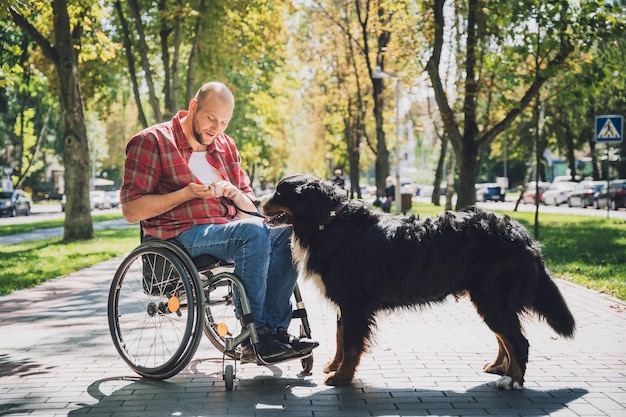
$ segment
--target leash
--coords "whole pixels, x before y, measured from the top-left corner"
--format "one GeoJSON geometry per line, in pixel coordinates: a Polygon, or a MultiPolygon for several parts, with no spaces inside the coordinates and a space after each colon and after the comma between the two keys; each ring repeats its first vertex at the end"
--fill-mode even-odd
{"type": "Polygon", "coordinates": [[[237,205],[233,204],[233,205],[236,209],[237,210],[245,214],[264,219],[267,217],[258,212],[249,211],[239,208],[237,205]]]}
{"type": "Polygon", "coordinates": [[[232,200],[222,197],[221,198],[221,199],[226,201],[231,205],[238,211],[248,215],[264,219],[267,217],[263,215],[257,211],[249,211],[241,208],[236,205],[232,200]]]}

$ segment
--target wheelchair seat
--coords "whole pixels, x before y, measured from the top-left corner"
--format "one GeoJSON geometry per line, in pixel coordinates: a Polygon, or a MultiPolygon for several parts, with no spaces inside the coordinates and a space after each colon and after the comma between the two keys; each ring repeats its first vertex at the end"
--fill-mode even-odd
{"type": "MultiPolygon", "coordinates": [[[[195,257],[191,257],[186,249],[177,239],[173,238],[171,239],[167,239],[167,241],[175,245],[185,252],[189,256],[196,267],[200,272],[215,268],[221,266],[233,265],[217,258],[212,255],[208,254],[203,254],[195,257]]],[[[142,232],[141,241],[142,243],[150,241],[157,241],[161,239],[146,235],[144,236],[142,232]]]]}

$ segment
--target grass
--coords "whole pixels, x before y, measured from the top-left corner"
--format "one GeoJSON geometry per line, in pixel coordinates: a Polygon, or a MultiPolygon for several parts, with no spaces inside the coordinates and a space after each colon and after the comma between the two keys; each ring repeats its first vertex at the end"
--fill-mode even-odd
{"type": "Polygon", "coordinates": [[[127,229],[109,229],[95,232],[96,238],[91,240],[65,243],[59,238],[30,241],[19,244],[0,246],[0,295],[5,295],[20,289],[32,287],[42,283],[50,279],[65,275],[128,252],[138,245],[139,241],[137,228],[127,229]]]}
{"type": "MultiPolygon", "coordinates": [[[[58,219],[54,220],[51,220],[35,222],[25,224],[3,225],[0,229],[0,237],[14,234],[25,233],[40,229],[58,227],[63,227],[64,223],[64,219],[58,219]]],[[[94,222],[101,221],[119,219],[122,215],[113,213],[114,214],[107,214],[93,215],[92,218],[94,222]]]]}
{"type": "MultiPolygon", "coordinates": [[[[553,215],[541,213],[539,217],[540,227],[540,238],[547,265],[555,277],[561,278],[593,289],[626,300],[626,221],[622,220],[570,215],[553,215]]],[[[96,231],[96,240],[64,243],[60,238],[34,241],[16,245],[0,246],[0,296],[16,290],[37,285],[49,279],[61,276],[128,252],[138,245],[138,231],[134,228],[128,229],[96,231]]],[[[64,225],[62,219],[25,225],[7,226],[12,232],[7,233],[4,226],[0,231],[3,235],[24,232],[44,227],[56,227],[64,225]]],[[[511,217],[519,221],[532,233],[535,213],[505,212],[511,217]]],[[[443,208],[428,204],[414,203],[413,211],[423,216],[432,216],[442,212],[443,208]]],[[[119,218],[119,215],[94,215],[94,221],[119,218]]]]}

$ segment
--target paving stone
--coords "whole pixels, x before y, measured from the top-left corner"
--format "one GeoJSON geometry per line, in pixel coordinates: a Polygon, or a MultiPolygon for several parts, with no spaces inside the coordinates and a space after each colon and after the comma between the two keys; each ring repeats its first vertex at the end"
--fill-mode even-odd
{"type": "Polygon", "coordinates": [[[226,392],[222,378],[222,355],[205,339],[188,367],[167,381],[147,381],[132,372],[118,355],[109,336],[106,308],[109,285],[121,257],[64,277],[0,298],[0,415],[23,416],[244,416],[328,417],[377,416],[474,416],[478,415],[511,416],[592,417],[599,416],[626,417],[626,305],[618,300],[564,281],[557,281],[577,320],[578,328],[575,340],[559,338],[546,324],[530,318],[523,323],[531,346],[524,391],[500,391],[494,387],[498,376],[482,373],[482,366],[496,357],[497,343],[468,300],[453,301],[419,311],[406,311],[382,315],[378,321],[375,343],[362,359],[353,384],[345,387],[324,386],[323,366],[334,353],[336,315],[332,306],[306,281],[301,286],[314,337],[322,344],[315,350],[313,374],[304,377],[298,360],[267,367],[238,364],[234,392],[226,392]]]}

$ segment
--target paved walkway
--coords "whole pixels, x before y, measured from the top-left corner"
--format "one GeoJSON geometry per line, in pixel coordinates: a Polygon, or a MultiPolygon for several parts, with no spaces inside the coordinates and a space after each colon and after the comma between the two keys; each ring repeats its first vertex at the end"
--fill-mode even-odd
{"type": "Polygon", "coordinates": [[[364,356],[353,385],[339,388],[324,386],[321,368],[334,349],[334,311],[308,283],[301,284],[312,324],[313,334],[322,344],[315,352],[313,375],[302,376],[299,360],[262,368],[252,364],[238,366],[234,392],[226,392],[221,377],[221,355],[205,338],[188,368],[167,381],[147,381],[137,377],[118,356],[109,336],[106,309],[109,284],[121,257],[0,299],[0,416],[126,416],[143,417],[166,416],[307,416],[311,417],[384,416],[484,416],[626,416],[626,304],[578,286],[558,281],[579,324],[575,340],[562,340],[544,324],[530,318],[525,327],[531,345],[525,390],[521,392],[499,391],[495,387],[496,376],[483,373],[482,366],[496,356],[496,340],[474,312],[468,300],[453,301],[419,312],[402,312],[380,318],[376,347],[364,356]]]}

